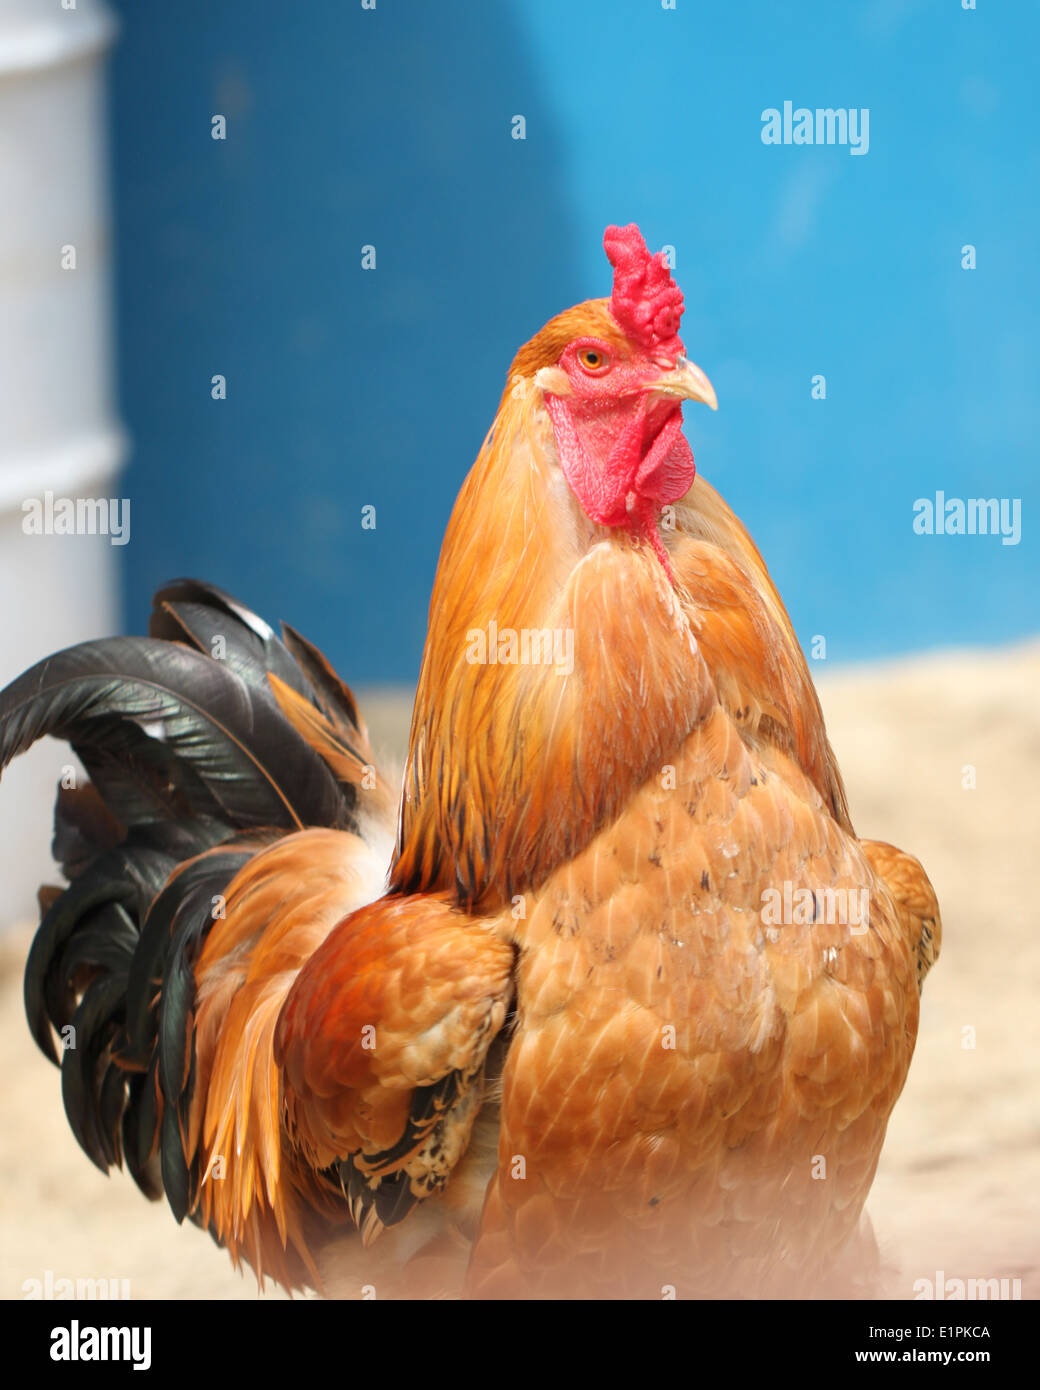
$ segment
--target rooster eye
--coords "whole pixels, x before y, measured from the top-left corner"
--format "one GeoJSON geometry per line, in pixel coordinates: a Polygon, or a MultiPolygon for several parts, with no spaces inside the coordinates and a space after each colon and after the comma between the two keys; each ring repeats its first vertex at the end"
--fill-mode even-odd
{"type": "Polygon", "coordinates": [[[578,355],[578,359],[581,365],[588,370],[593,371],[599,370],[604,365],[606,360],[604,354],[600,351],[594,348],[587,348],[581,350],[578,355]]]}

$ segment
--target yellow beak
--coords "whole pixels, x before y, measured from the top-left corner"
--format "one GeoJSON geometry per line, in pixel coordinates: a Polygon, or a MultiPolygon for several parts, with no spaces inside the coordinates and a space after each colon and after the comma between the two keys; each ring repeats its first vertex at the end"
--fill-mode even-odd
{"type": "Polygon", "coordinates": [[[705,403],[713,410],[717,410],[717,398],[714,388],[705,373],[695,364],[680,356],[673,370],[657,380],[649,383],[650,389],[661,394],[705,403]]]}

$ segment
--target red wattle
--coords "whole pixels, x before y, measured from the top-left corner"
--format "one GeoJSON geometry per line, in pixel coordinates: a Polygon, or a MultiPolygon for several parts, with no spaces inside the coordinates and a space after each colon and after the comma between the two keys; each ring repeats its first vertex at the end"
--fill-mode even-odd
{"type": "Polygon", "coordinates": [[[547,393],[544,401],[549,412],[563,472],[587,516],[596,523],[609,526],[628,525],[643,532],[646,518],[687,493],[696,473],[692,452],[682,432],[681,410],[678,404],[646,446],[648,400],[644,397],[622,425],[616,415],[587,412],[563,398],[547,393]]]}
{"type": "Polygon", "coordinates": [[[547,394],[544,400],[552,421],[562,468],[566,478],[587,516],[598,524],[612,526],[623,524],[627,518],[626,498],[632,487],[642,441],[642,417],[633,417],[616,438],[606,459],[601,463],[586,446],[581,435],[588,434],[592,444],[597,433],[595,424],[579,419],[568,403],[559,397],[547,394]]]}
{"type": "Polygon", "coordinates": [[[681,409],[677,407],[658,433],[650,449],[641,461],[634,480],[633,490],[641,497],[662,505],[683,497],[692,485],[696,471],[692,451],[682,431],[681,409]]]}

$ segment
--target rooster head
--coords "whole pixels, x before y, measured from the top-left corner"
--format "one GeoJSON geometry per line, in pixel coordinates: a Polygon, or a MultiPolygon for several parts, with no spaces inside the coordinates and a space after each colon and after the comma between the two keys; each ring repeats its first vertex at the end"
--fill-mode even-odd
{"type": "Polygon", "coordinates": [[[701,401],[716,409],[716,395],[705,373],[688,359],[678,332],[684,301],[661,252],[651,256],[637,225],[606,228],[603,245],[615,273],[611,299],[590,300],[555,317],[517,355],[509,378],[533,378],[549,414],[562,470],[585,515],[600,526],[626,528],[636,537],[649,539],[667,569],[667,561],[656,527],[663,506],[684,496],[694,481],[695,467],[692,452],[682,433],[682,400],[701,401]]]}

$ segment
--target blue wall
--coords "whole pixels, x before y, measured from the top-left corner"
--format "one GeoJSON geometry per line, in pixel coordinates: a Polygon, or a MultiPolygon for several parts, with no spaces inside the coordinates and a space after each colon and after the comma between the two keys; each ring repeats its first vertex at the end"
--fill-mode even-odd
{"type": "Polygon", "coordinates": [[[719,392],[719,415],[688,408],[687,429],[699,467],[744,517],[770,565],[804,642],[822,632],[832,660],[1012,637],[1037,629],[1038,556],[1032,538],[1037,426],[1037,160],[1029,58],[1040,36],[1036,15],[921,0],[716,6],[681,0],[668,12],[655,0],[377,0],[308,0],[296,5],[120,0],[123,34],[112,65],[122,409],[136,443],[126,489],[133,500],[133,540],[125,552],[129,628],[143,627],[150,589],[174,574],[197,573],[229,587],[272,620],[283,616],[320,642],[349,681],[415,679],[438,546],[457,489],[491,420],[513,351],[561,307],[610,290],[600,239],[607,222],[639,221],[651,245],[674,244],[687,305],[684,340],[719,392]],[[951,496],[1022,497],[1022,542],[913,534],[912,503],[941,489],[951,496]],[[810,107],[870,107],[870,149],[763,145],[761,111],[789,100],[810,107]],[[209,138],[214,112],[228,117],[227,141],[209,138]],[[978,270],[961,270],[960,247],[978,246],[978,270]],[[213,374],[227,375],[228,400],[210,399],[213,374]],[[826,374],[827,400],[810,399],[812,374],[826,374]],[[364,243],[376,245],[377,270],[360,269],[364,243]],[[376,505],[376,531],[361,529],[362,505],[376,505]],[[526,116],[527,140],[511,139],[510,119],[526,116]]]}

